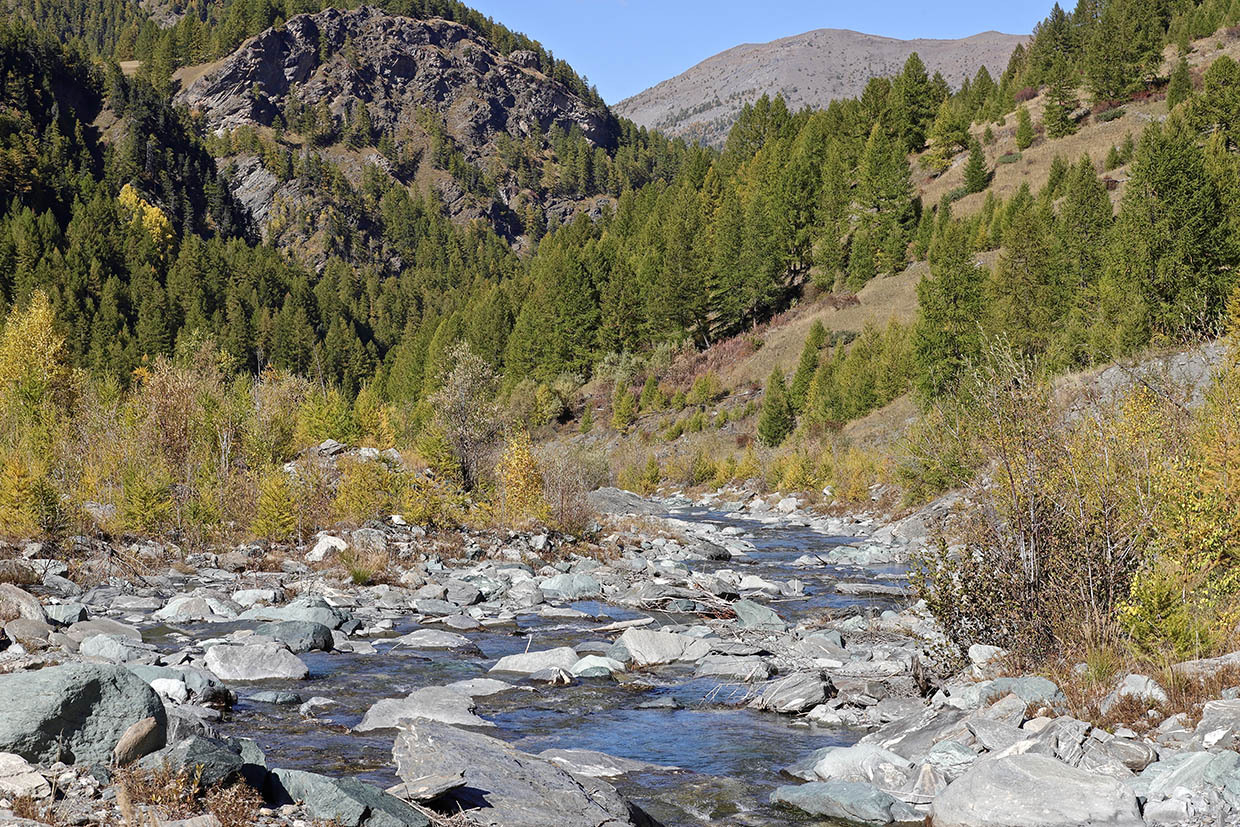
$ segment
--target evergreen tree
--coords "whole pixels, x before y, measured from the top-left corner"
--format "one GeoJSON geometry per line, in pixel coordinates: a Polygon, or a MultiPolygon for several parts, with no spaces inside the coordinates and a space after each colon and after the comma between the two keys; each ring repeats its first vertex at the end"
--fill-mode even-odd
{"type": "Polygon", "coordinates": [[[913,335],[913,351],[917,372],[915,383],[922,396],[928,399],[953,389],[961,374],[980,356],[982,340],[980,322],[984,316],[983,273],[975,262],[969,244],[969,228],[964,222],[952,221],[944,229],[931,249],[929,277],[924,277],[918,285],[919,313],[913,335]]]}
{"type": "Polygon", "coordinates": [[[1192,90],[1190,70],[1185,55],[1181,53],[1170,78],[1167,88],[1167,104],[1169,109],[1173,109],[1188,98],[1191,94],[1192,90]]]}
{"type": "Polygon", "coordinates": [[[1062,62],[1054,67],[1050,85],[1046,93],[1043,121],[1047,138],[1056,139],[1073,133],[1076,128],[1071,116],[1077,104],[1067,64],[1062,62]]]}
{"type": "Polygon", "coordinates": [[[1018,123],[1015,136],[1017,147],[1021,150],[1027,149],[1032,145],[1035,135],[1033,127],[1032,120],[1027,107],[1022,104],[1018,110],[1018,123]]]}
{"type": "Polygon", "coordinates": [[[808,389],[818,366],[819,353],[826,342],[827,336],[821,321],[815,320],[807,336],[789,392],[789,400],[792,410],[797,414],[803,409],[808,389]]]}
{"type": "Polygon", "coordinates": [[[789,402],[783,374],[777,366],[771,373],[765,387],[762,406],[757,425],[757,434],[760,441],[767,446],[774,447],[782,443],[793,428],[793,413],[789,402]]]}
{"type": "Polygon", "coordinates": [[[1009,216],[999,261],[988,282],[989,308],[992,329],[1006,337],[1013,346],[1026,353],[1039,354],[1047,351],[1063,301],[1059,262],[1055,260],[1050,227],[1052,217],[1045,201],[1034,202],[1031,197],[1014,200],[1017,209],[1009,216]]]}
{"type": "Polygon", "coordinates": [[[975,193],[983,191],[989,185],[991,174],[987,166],[984,150],[978,140],[974,139],[971,142],[969,155],[964,170],[964,186],[967,193],[975,193]]]}

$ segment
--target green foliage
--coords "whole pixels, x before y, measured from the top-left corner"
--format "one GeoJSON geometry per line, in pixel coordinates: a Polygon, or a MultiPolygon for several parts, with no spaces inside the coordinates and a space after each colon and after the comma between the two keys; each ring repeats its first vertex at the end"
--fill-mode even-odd
{"type": "Polygon", "coordinates": [[[617,384],[612,397],[612,412],[611,423],[613,428],[622,433],[626,433],[632,425],[636,417],[638,406],[637,398],[626,384],[617,384]]]}
{"type": "Polygon", "coordinates": [[[1023,150],[1028,148],[1032,145],[1035,135],[1033,127],[1032,119],[1026,106],[1023,105],[1018,108],[1018,123],[1015,135],[1015,139],[1018,149],[1023,150]]]}
{"type": "Polygon", "coordinates": [[[820,320],[815,320],[806,338],[794,377],[789,390],[789,401],[794,413],[800,413],[804,406],[809,388],[819,364],[819,353],[827,343],[827,333],[820,320]]]}
{"type": "Polygon", "coordinates": [[[990,183],[991,173],[987,166],[984,150],[979,142],[975,139],[971,141],[969,154],[964,171],[965,190],[969,193],[983,192],[990,183]]]}
{"type": "Polygon", "coordinates": [[[922,279],[917,288],[920,310],[913,334],[913,353],[918,373],[915,383],[923,397],[930,398],[949,391],[980,353],[982,332],[979,323],[984,311],[983,283],[985,274],[975,263],[970,247],[967,227],[957,222],[946,225],[930,252],[930,276],[922,279]]]}
{"type": "Polygon", "coordinates": [[[256,514],[250,531],[256,536],[272,540],[285,540],[291,537],[297,530],[298,505],[295,488],[287,473],[278,468],[267,472],[260,480],[256,514]]]}
{"type": "Polygon", "coordinates": [[[768,379],[764,392],[761,411],[757,426],[758,439],[767,446],[779,446],[794,427],[794,417],[789,401],[782,372],[776,367],[768,379]]]}

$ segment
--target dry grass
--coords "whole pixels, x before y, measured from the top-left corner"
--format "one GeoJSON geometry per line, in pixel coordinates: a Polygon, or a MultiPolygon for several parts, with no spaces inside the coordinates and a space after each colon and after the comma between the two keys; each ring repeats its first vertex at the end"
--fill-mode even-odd
{"type": "Polygon", "coordinates": [[[50,799],[37,800],[29,796],[23,796],[13,799],[11,809],[15,817],[52,825],[57,824],[57,820],[53,804],[50,799]]]}
{"type": "Polygon", "coordinates": [[[118,805],[126,827],[139,827],[169,819],[183,819],[205,814],[214,815],[223,827],[248,827],[256,822],[263,800],[260,794],[242,782],[203,789],[200,780],[201,768],[174,770],[166,766],[153,770],[144,770],[133,767],[119,768],[114,773],[118,805]]]}
{"type": "Polygon", "coordinates": [[[1086,654],[1085,671],[1075,670],[1065,662],[1051,670],[1050,676],[1060,687],[1067,698],[1068,712],[1074,717],[1106,730],[1127,727],[1140,734],[1147,732],[1172,715],[1183,713],[1187,718],[1186,726],[1191,729],[1199,722],[1204,704],[1219,697],[1222,690],[1240,685],[1240,667],[1227,667],[1201,678],[1189,677],[1172,668],[1172,663],[1156,663],[1135,659],[1118,649],[1104,647],[1086,654]],[[1120,679],[1127,674],[1147,675],[1164,688],[1169,699],[1164,703],[1154,704],[1145,699],[1134,697],[1121,699],[1103,714],[1102,704],[1107,695],[1114,690],[1120,679]]]}

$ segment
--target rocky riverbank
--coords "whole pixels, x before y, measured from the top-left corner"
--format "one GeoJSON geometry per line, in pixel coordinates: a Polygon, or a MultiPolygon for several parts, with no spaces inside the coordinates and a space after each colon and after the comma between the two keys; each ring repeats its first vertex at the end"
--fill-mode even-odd
{"type": "MultiPolygon", "coordinates": [[[[33,544],[2,565],[12,583],[0,585],[0,673],[0,812],[59,824],[174,822],[195,815],[193,805],[149,795],[151,781],[242,791],[191,824],[425,825],[435,823],[512,825],[779,824],[839,820],[875,824],[932,821],[934,825],[1227,824],[1240,817],[1240,703],[1229,690],[1206,704],[1199,722],[1182,715],[1152,722],[1147,732],[1097,729],[1068,716],[1061,688],[1041,676],[994,677],[1002,653],[974,646],[969,669],[955,677],[932,679],[944,641],[929,615],[906,595],[905,563],[944,502],[897,522],[815,515],[795,499],[724,492],[698,500],[650,501],[608,488],[591,495],[603,525],[590,542],[541,534],[462,532],[432,537],[396,518],[348,532],[326,533],[282,554],[258,546],[182,557],[150,544],[119,551],[81,537],[74,572],[33,544]],[[345,562],[380,552],[393,562],[382,585],[354,585],[345,562]],[[125,573],[100,569],[119,557],[140,566],[125,573]]],[[[1167,692],[1147,677],[1129,676],[1116,686],[1113,703],[1160,705],[1167,692]]],[[[1229,665],[1227,660],[1184,666],[1199,673],[1229,665]]]]}

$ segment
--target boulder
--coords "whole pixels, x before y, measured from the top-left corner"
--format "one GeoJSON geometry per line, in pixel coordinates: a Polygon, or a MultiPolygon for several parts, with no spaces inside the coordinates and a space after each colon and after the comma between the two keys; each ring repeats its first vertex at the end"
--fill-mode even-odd
{"type": "Polygon", "coordinates": [[[635,628],[629,628],[622,633],[617,641],[631,656],[631,662],[637,666],[659,665],[681,661],[696,661],[711,653],[711,644],[706,640],[676,633],[635,628]]]}
{"type": "Polygon", "coordinates": [[[978,761],[934,800],[931,811],[933,827],[1086,827],[1105,825],[1109,827],[1144,827],[1137,799],[1130,788],[1115,778],[1093,774],[1067,765],[1048,756],[1025,753],[978,761]]]}
{"type": "Polygon", "coordinates": [[[569,672],[573,677],[592,678],[606,678],[618,673],[625,671],[625,665],[618,661],[601,655],[587,655],[575,663],[569,672]]]}
{"type": "Polygon", "coordinates": [[[306,553],[305,558],[306,562],[322,562],[337,555],[348,548],[348,543],[343,539],[329,535],[321,535],[311,550],[306,553]]]}
{"type": "Polygon", "coordinates": [[[134,723],[126,729],[113,749],[113,761],[118,766],[126,766],[134,761],[162,748],[166,739],[166,734],[155,717],[151,716],[134,723]]]}
{"type": "Polygon", "coordinates": [[[167,622],[216,622],[234,619],[237,615],[240,607],[230,601],[210,596],[194,595],[178,595],[169,600],[163,607],[154,613],[154,618],[167,622]]]}
{"type": "Polygon", "coordinates": [[[816,778],[825,781],[837,781],[860,782],[875,785],[883,789],[898,789],[905,785],[912,773],[913,763],[899,755],[872,744],[859,743],[846,747],[829,747],[817,753],[818,760],[814,763],[812,771],[816,778]]]}
{"type": "Polygon", "coordinates": [[[218,644],[207,649],[205,661],[208,669],[222,680],[231,681],[251,681],[275,679],[289,679],[298,680],[306,678],[309,673],[307,665],[284,646],[274,642],[240,644],[218,644]]]}
{"type": "Polygon", "coordinates": [[[1201,718],[1189,742],[1189,748],[1196,750],[1240,750],[1240,699],[1215,699],[1205,703],[1202,710],[1201,718]]]}
{"type": "Polygon", "coordinates": [[[329,822],[346,827],[429,827],[430,821],[410,805],[371,785],[354,778],[336,778],[300,770],[274,769],[266,776],[265,794],[269,800],[279,803],[301,802],[308,816],[320,822],[329,822]]]}
{"type": "Polygon", "coordinates": [[[348,611],[331,606],[320,597],[306,596],[295,600],[283,606],[277,607],[255,606],[243,612],[240,617],[246,619],[273,621],[298,620],[320,623],[333,630],[341,628],[353,618],[348,611]]]}
{"type": "Polygon", "coordinates": [[[204,789],[219,785],[227,784],[240,777],[245,762],[242,757],[240,748],[220,739],[199,735],[193,735],[183,740],[145,756],[136,765],[143,769],[156,770],[163,768],[177,772],[184,770],[199,774],[199,781],[204,789]]]}
{"type": "Polygon", "coordinates": [[[453,682],[445,687],[456,692],[473,698],[488,696],[517,688],[513,684],[490,678],[474,678],[453,682]]]}
{"type": "Polygon", "coordinates": [[[392,642],[412,648],[438,650],[455,650],[476,653],[480,652],[478,646],[471,640],[463,635],[436,629],[419,629],[399,637],[392,642]]]}
{"type": "Polygon", "coordinates": [[[552,762],[565,768],[575,775],[596,778],[618,777],[632,772],[665,771],[675,770],[675,767],[666,767],[586,749],[548,749],[539,753],[538,757],[552,762]]]}
{"type": "Polygon", "coordinates": [[[1136,674],[1127,674],[1116,688],[1103,699],[1100,705],[1100,713],[1105,716],[1122,700],[1129,698],[1141,699],[1152,708],[1166,703],[1168,699],[1166,692],[1158,683],[1148,676],[1136,674]]]}
{"type": "Polygon", "coordinates": [[[312,621],[298,620],[288,620],[265,623],[254,630],[256,634],[269,638],[284,645],[293,653],[300,653],[317,650],[322,651],[330,651],[334,648],[332,630],[323,624],[312,621]]]}
{"type": "Polygon", "coordinates": [[[821,672],[811,671],[799,672],[775,679],[768,683],[759,696],[749,704],[753,708],[784,713],[798,713],[806,711],[826,700],[833,691],[833,685],[821,672]]]}
{"type": "Polygon", "coordinates": [[[568,672],[577,662],[580,656],[570,647],[560,647],[555,649],[534,651],[506,656],[500,659],[489,671],[494,672],[508,672],[520,674],[532,674],[548,668],[558,668],[568,672]]]}
{"type": "Polygon", "coordinates": [[[908,805],[869,784],[850,781],[824,781],[778,787],[771,796],[772,803],[788,805],[812,814],[854,823],[877,825],[919,822],[922,817],[908,805]]]}
{"type": "Polygon", "coordinates": [[[460,807],[468,812],[472,823],[508,827],[617,827],[655,824],[652,820],[603,781],[576,777],[555,764],[523,752],[500,740],[431,721],[414,720],[398,736],[392,751],[398,775],[408,786],[427,776],[464,773],[466,784],[446,792],[441,798],[453,812],[460,807]]]}
{"type": "Polygon", "coordinates": [[[732,603],[732,608],[736,613],[738,625],[742,627],[767,631],[783,632],[787,630],[787,625],[774,610],[749,599],[741,599],[732,603]]]}
{"type": "Polygon", "coordinates": [[[111,762],[116,745],[132,725],[148,717],[155,718],[155,734],[148,743],[162,743],[166,725],[164,706],[157,693],[144,681],[123,667],[111,665],[69,664],[32,671],[0,675],[0,751],[15,753],[30,761],[43,764],[62,760],[68,763],[106,765],[111,762]]]}
{"type": "Polygon", "coordinates": [[[20,798],[25,797],[37,799],[45,798],[51,795],[51,788],[49,782],[21,756],[13,753],[0,752],[0,797],[9,798],[20,798]]]}
{"type": "Polygon", "coordinates": [[[79,603],[64,603],[60,604],[51,604],[44,607],[50,622],[61,626],[65,626],[88,619],[85,607],[79,603]]]}
{"type": "Polygon", "coordinates": [[[722,681],[745,682],[755,682],[768,680],[769,669],[766,663],[761,657],[751,656],[710,655],[698,661],[694,677],[701,678],[710,678],[722,681]]]}
{"type": "Polygon", "coordinates": [[[968,649],[967,656],[972,665],[972,673],[975,678],[982,679],[993,677],[998,668],[999,662],[1008,656],[1008,651],[999,647],[981,644],[973,644],[968,649]]]}
{"type": "Polygon", "coordinates": [[[601,584],[590,575],[581,573],[565,573],[552,576],[541,582],[540,587],[545,599],[551,600],[572,601],[601,596],[602,592],[601,584]]]}
{"type": "Polygon", "coordinates": [[[364,732],[382,729],[397,729],[402,723],[418,718],[428,719],[452,725],[486,727],[494,725],[472,713],[477,706],[471,697],[444,687],[427,687],[415,690],[404,698],[392,698],[380,700],[370,707],[359,724],[354,727],[355,731],[364,732]]]}
{"type": "Polygon", "coordinates": [[[0,583],[0,625],[19,618],[24,618],[46,622],[48,618],[45,610],[37,598],[14,585],[10,583],[0,583]]]}

